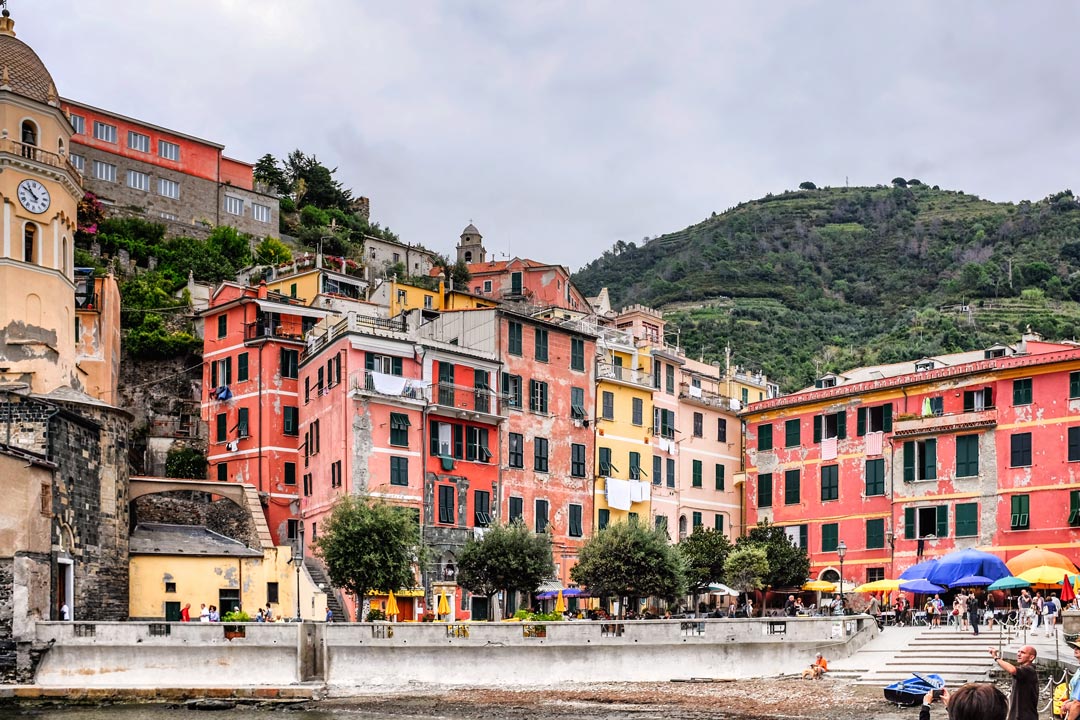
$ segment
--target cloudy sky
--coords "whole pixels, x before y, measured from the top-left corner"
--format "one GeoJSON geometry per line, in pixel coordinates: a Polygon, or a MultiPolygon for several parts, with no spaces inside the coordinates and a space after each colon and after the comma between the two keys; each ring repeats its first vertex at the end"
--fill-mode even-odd
{"type": "Polygon", "coordinates": [[[609,1],[265,0],[8,0],[18,35],[41,55],[64,96],[222,143],[231,157],[252,161],[268,152],[281,158],[294,148],[319,156],[354,193],[371,197],[373,218],[408,240],[448,253],[469,220],[479,226],[489,250],[580,267],[618,240],[635,241],[684,227],[747,199],[796,187],[803,179],[826,185],[886,183],[897,174],[999,200],[1036,199],[1071,185],[1080,154],[1077,126],[1080,6],[1072,3],[800,1],[762,3],[609,1]]]}

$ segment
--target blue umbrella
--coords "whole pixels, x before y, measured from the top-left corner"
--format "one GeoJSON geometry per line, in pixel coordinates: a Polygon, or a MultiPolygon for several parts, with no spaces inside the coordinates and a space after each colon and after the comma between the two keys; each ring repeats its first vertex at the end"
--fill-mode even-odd
{"type": "Polygon", "coordinates": [[[934,568],[939,560],[934,558],[916,564],[908,568],[900,574],[899,579],[906,580],[925,579],[934,568]]]}
{"type": "Polygon", "coordinates": [[[968,575],[958,579],[949,584],[949,588],[963,587],[986,586],[992,585],[993,581],[986,577],[978,575],[968,575]]]}
{"type": "Polygon", "coordinates": [[[988,588],[990,590],[999,590],[1023,588],[1030,587],[1032,583],[1017,577],[1004,577],[993,582],[988,588]]]}
{"type": "Polygon", "coordinates": [[[944,588],[934,584],[924,579],[916,579],[903,582],[899,585],[901,591],[925,594],[942,592],[944,588]]]}
{"type": "Polygon", "coordinates": [[[969,548],[949,553],[941,557],[935,567],[926,575],[926,579],[932,583],[949,586],[965,576],[978,575],[987,578],[992,581],[1013,575],[1002,560],[995,555],[969,548]]]}

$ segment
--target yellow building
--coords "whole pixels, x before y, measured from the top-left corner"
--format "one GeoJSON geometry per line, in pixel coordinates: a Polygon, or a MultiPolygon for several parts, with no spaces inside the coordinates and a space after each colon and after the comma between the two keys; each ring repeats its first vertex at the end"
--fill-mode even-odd
{"type": "Polygon", "coordinates": [[[75,349],[75,289],[73,271],[73,243],[77,219],[77,205],[83,194],[80,175],[66,155],[74,128],[61,109],[58,94],[50,74],[31,48],[15,38],[14,25],[6,10],[0,20],[0,166],[0,198],[4,199],[0,221],[0,384],[25,384],[35,393],[46,393],[63,386],[80,388],[75,349]]]}

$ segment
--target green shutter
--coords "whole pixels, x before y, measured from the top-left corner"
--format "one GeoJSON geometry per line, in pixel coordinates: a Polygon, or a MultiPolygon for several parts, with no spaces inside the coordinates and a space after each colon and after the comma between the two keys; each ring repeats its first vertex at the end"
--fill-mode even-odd
{"type": "Polygon", "coordinates": [[[1074,527],[1080,524],[1080,490],[1072,490],[1070,493],[1070,510],[1068,518],[1068,524],[1074,527]]]}
{"type": "Polygon", "coordinates": [[[960,503],[955,506],[955,517],[954,524],[956,537],[970,537],[978,535],[978,503],[960,503]]]}
{"type": "Polygon", "coordinates": [[[891,403],[883,406],[883,432],[892,432],[892,412],[893,408],[891,403]]]}
{"type": "Polygon", "coordinates": [[[866,434],[866,407],[859,407],[857,410],[857,436],[861,437],[866,434]]]}
{"type": "Polygon", "coordinates": [[[822,416],[814,416],[813,441],[815,443],[820,443],[822,434],[822,416]]]}
{"type": "Polygon", "coordinates": [[[929,439],[924,442],[923,463],[923,479],[936,479],[936,439],[929,439]]]}
{"type": "Polygon", "coordinates": [[[799,526],[800,532],[800,548],[805,549],[808,547],[808,526],[804,524],[799,526]]]}
{"type": "Polygon", "coordinates": [[[915,441],[908,441],[903,444],[903,478],[904,482],[913,482],[915,479],[915,441]]]}
{"type": "Polygon", "coordinates": [[[904,535],[905,539],[915,539],[915,507],[908,507],[904,509],[905,527],[904,535]]]}
{"type": "Polygon", "coordinates": [[[1069,394],[1069,398],[1076,398],[1080,397],[1080,372],[1072,372],[1070,375],[1069,394]]]}
{"type": "Polygon", "coordinates": [[[721,491],[725,490],[725,466],[719,463],[715,464],[715,489],[721,491]]]}
{"type": "Polygon", "coordinates": [[[846,411],[842,411],[837,413],[836,412],[837,426],[837,435],[838,439],[846,439],[846,411]]]}
{"type": "Polygon", "coordinates": [[[938,538],[948,537],[948,505],[937,506],[937,530],[936,534],[938,538]]]}
{"type": "Polygon", "coordinates": [[[693,460],[692,465],[692,481],[693,487],[699,488],[702,487],[703,481],[703,463],[699,460],[693,460]]]}

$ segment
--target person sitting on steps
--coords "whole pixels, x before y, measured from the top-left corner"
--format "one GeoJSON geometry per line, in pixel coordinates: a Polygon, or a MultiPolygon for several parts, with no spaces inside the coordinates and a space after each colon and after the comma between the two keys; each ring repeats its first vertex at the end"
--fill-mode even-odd
{"type": "Polygon", "coordinates": [[[802,674],[803,679],[819,679],[825,675],[828,671],[827,661],[821,653],[817,653],[815,660],[802,674]]]}

